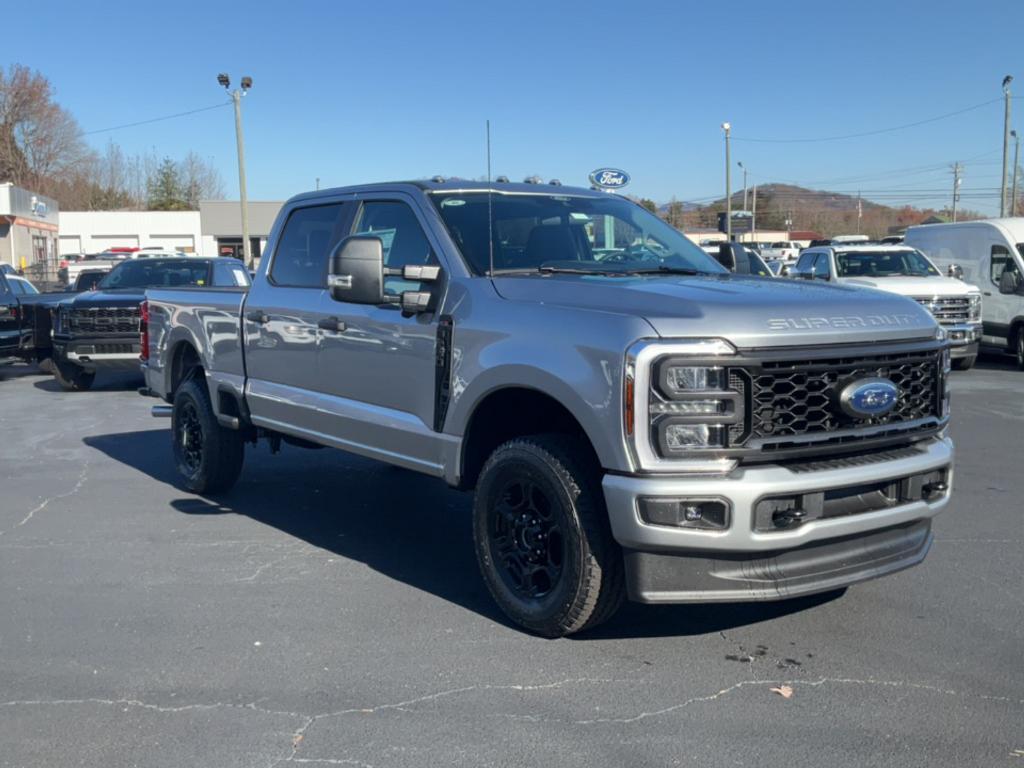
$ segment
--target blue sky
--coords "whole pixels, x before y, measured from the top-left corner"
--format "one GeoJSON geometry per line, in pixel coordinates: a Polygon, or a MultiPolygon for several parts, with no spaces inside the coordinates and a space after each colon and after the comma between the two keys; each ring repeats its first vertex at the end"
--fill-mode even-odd
{"type": "MultiPolygon", "coordinates": [[[[580,185],[596,166],[620,166],[632,175],[631,193],[659,200],[711,198],[724,192],[721,121],[733,123],[733,157],[751,170],[750,182],[791,181],[811,186],[941,205],[947,201],[953,160],[964,162],[964,206],[992,212],[998,198],[972,199],[974,190],[994,191],[999,185],[1003,106],[997,102],[942,121],[870,137],[818,143],[745,143],[742,138],[809,138],[864,132],[933,117],[1001,97],[1000,80],[1009,72],[1024,97],[1024,61],[1020,49],[1024,2],[731,2],[412,2],[170,3],[115,2],[49,2],[40,36],[15,23],[5,33],[0,62],[28,64],[50,77],[60,102],[90,131],[216,104],[224,97],[214,78],[219,71],[254,77],[254,88],[244,103],[250,199],[280,199],[313,187],[318,176],[323,186],[444,174],[475,178],[485,173],[484,120],[492,120],[494,172],[519,179],[531,173],[580,185]]],[[[151,150],[178,158],[193,149],[219,167],[231,197],[237,194],[234,135],[229,108],[87,137],[99,150],[111,139],[131,152],[151,150]]],[[[1013,102],[1024,130],[1023,98],[1013,102]]]]}

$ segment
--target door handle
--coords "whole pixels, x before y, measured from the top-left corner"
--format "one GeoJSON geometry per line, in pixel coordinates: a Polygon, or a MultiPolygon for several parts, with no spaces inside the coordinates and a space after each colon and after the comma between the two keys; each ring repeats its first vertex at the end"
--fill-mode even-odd
{"type": "Polygon", "coordinates": [[[323,330],[333,332],[342,332],[346,330],[346,324],[338,318],[333,316],[318,320],[318,327],[323,330]]]}
{"type": "Polygon", "coordinates": [[[248,321],[260,324],[265,324],[269,322],[269,316],[260,310],[254,310],[246,313],[246,318],[248,321]]]}
{"type": "Polygon", "coordinates": [[[987,291],[985,291],[984,294],[984,296],[992,296],[992,293],[987,291]]]}

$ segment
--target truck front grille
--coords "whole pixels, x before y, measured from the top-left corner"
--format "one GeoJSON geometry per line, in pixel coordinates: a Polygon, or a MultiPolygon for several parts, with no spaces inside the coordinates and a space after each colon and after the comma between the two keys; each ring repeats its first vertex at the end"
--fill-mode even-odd
{"type": "Polygon", "coordinates": [[[139,333],[140,311],[138,307],[122,307],[120,308],[102,308],[72,309],[69,315],[69,330],[74,335],[139,333]]]}
{"type": "Polygon", "coordinates": [[[789,358],[753,360],[739,368],[730,367],[730,388],[742,394],[745,404],[744,424],[730,427],[729,440],[730,446],[763,452],[792,451],[811,448],[855,449],[857,443],[869,439],[908,437],[935,431],[943,416],[941,407],[944,383],[940,348],[931,345],[924,349],[872,353],[861,348],[849,356],[815,356],[810,359],[789,358]],[[848,383],[869,378],[889,379],[899,389],[899,400],[892,410],[881,416],[859,419],[846,415],[839,404],[839,394],[848,383]]]}
{"type": "Polygon", "coordinates": [[[969,321],[970,311],[970,300],[966,297],[913,297],[916,301],[930,311],[935,318],[940,324],[947,325],[963,323],[969,321]]]}

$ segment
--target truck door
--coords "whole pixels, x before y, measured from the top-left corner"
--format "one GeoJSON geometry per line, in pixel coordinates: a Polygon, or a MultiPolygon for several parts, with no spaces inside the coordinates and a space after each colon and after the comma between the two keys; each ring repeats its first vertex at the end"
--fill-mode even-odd
{"type": "MultiPolygon", "coordinates": [[[[366,455],[377,456],[427,473],[442,474],[441,445],[445,438],[433,429],[435,401],[435,348],[438,320],[436,312],[404,316],[397,305],[370,306],[335,302],[328,293],[324,314],[338,322],[337,329],[322,328],[320,332],[318,389],[324,393],[324,431],[343,440],[341,447],[352,447],[366,455]]],[[[353,233],[379,236],[383,242],[385,265],[391,267],[438,264],[438,249],[414,204],[398,195],[363,197],[357,212],[353,233]]],[[[405,290],[434,290],[436,305],[440,305],[444,281],[428,284],[411,283],[395,276],[385,279],[385,292],[396,297],[405,290]]]]}
{"type": "Polygon", "coordinates": [[[326,284],[328,253],[350,228],[352,202],[318,202],[314,204],[296,207],[289,212],[270,256],[271,260],[265,279],[257,280],[248,294],[242,319],[247,379],[247,400],[255,423],[269,427],[290,426],[309,431],[318,431],[321,427],[316,394],[319,388],[317,367],[318,327],[322,306],[327,301],[326,284]]]}
{"type": "Polygon", "coordinates": [[[4,275],[0,273],[0,357],[10,355],[17,351],[20,343],[20,331],[19,302],[11,289],[4,275]]]}

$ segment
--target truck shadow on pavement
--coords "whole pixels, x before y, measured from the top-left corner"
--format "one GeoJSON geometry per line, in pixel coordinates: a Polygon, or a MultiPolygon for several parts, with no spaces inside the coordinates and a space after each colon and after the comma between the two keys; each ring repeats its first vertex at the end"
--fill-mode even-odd
{"type": "MultiPolygon", "coordinates": [[[[331,449],[307,450],[285,446],[279,456],[271,456],[266,446],[247,447],[245,467],[238,484],[231,492],[213,497],[190,496],[183,490],[169,505],[184,515],[240,514],[341,557],[361,562],[383,575],[442,598],[506,626],[514,626],[498,611],[480,578],[471,540],[471,495],[449,489],[439,480],[331,449]]],[[[699,635],[722,631],[803,611],[832,598],[822,597],[773,603],[682,606],[647,606],[627,603],[613,620],[591,631],[574,636],[575,640],[699,635]]],[[[83,442],[113,459],[177,489],[168,429],[89,436],[83,442]]]]}

